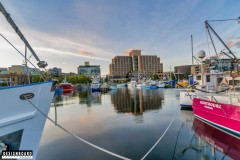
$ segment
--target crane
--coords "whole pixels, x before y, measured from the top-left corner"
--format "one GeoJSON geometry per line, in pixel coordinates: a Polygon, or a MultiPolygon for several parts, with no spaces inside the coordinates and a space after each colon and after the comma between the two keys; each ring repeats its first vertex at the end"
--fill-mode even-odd
{"type": "Polygon", "coordinates": [[[26,47],[27,48],[28,48],[34,57],[38,62],[37,64],[39,68],[43,68],[47,67],[48,64],[44,61],[41,61],[30,45],[24,36],[15,23],[10,16],[10,15],[5,9],[1,2],[0,3],[0,12],[2,12],[2,13],[5,17],[6,19],[18,35],[20,38],[24,43],[26,47]]]}

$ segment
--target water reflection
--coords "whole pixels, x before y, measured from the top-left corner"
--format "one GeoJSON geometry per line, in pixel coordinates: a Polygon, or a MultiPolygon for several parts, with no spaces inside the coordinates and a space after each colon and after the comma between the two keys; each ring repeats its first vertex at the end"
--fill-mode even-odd
{"type": "Polygon", "coordinates": [[[153,90],[149,90],[131,89],[133,90],[125,89],[119,89],[116,91],[111,93],[111,101],[114,106],[115,110],[119,113],[131,113],[134,115],[142,115],[143,113],[144,112],[148,110],[158,110],[162,108],[162,102],[163,98],[160,94],[156,93],[158,94],[154,93],[157,91],[153,90]]]}
{"type": "Polygon", "coordinates": [[[74,104],[76,103],[73,98],[74,97],[75,97],[79,94],[76,92],[70,92],[72,93],[62,94],[64,95],[59,95],[55,96],[53,100],[54,104],[54,105],[58,107],[67,105],[74,104]]]}
{"type": "Polygon", "coordinates": [[[239,159],[240,157],[240,139],[237,138],[218,129],[214,128],[214,127],[207,124],[196,118],[195,118],[193,123],[194,129],[197,135],[198,135],[199,143],[202,144],[206,143],[210,146],[204,150],[211,150],[211,154],[215,159],[219,158],[217,156],[217,150],[225,154],[220,158],[223,159],[227,156],[226,155],[234,159],[239,159]]]}
{"type": "Polygon", "coordinates": [[[101,93],[99,92],[91,92],[91,90],[89,89],[84,89],[80,91],[79,94],[79,104],[85,104],[89,107],[93,105],[100,104],[102,103],[101,97],[101,93]]]}
{"type": "Polygon", "coordinates": [[[195,159],[209,160],[222,159],[229,159],[228,155],[229,156],[234,159],[238,159],[240,156],[240,140],[213,127],[207,124],[192,116],[192,111],[182,110],[181,115],[182,123],[178,131],[176,144],[174,150],[173,159],[183,160],[187,159],[191,157],[195,159]]]}

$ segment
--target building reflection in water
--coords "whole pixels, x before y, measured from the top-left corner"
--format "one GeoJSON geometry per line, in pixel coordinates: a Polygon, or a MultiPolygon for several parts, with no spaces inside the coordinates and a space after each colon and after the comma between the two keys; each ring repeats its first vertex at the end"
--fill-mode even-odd
{"type": "Polygon", "coordinates": [[[94,104],[95,105],[101,104],[102,102],[101,97],[101,93],[99,92],[90,92],[92,91],[88,89],[84,89],[80,91],[79,92],[79,104],[85,104],[89,107],[94,104]]]}
{"type": "Polygon", "coordinates": [[[137,89],[133,90],[123,89],[118,89],[117,91],[112,93],[111,96],[111,101],[114,106],[115,110],[119,113],[131,113],[134,115],[142,115],[143,113],[144,112],[150,110],[158,110],[162,108],[162,103],[163,97],[159,94],[152,94],[150,93],[155,91],[153,90],[143,90],[137,89]]]}

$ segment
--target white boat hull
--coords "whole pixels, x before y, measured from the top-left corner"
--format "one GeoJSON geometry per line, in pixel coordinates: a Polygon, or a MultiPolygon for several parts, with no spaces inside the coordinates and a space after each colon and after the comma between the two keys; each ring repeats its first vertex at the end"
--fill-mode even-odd
{"type": "Polygon", "coordinates": [[[33,159],[35,159],[40,141],[43,130],[45,124],[46,118],[29,103],[28,100],[23,100],[19,97],[24,94],[32,95],[33,97],[28,99],[45,114],[47,115],[54,95],[54,91],[51,92],[52,82],[44,82],[42,83],[32,84],[28,85],[0,88],[0,100],[1,104],[0,109],[1,109],[0,116],[0,139],[9,146],[9,150],[33,150],[33,159]],[[15,136],[13,135],[17,133],[21,135],[18,140],[16,137],[13,139],[3,139],[11,135],[15,136]],[[20,145],[16,145],[17,142],[20,145]]]}
{"type": "Polygon", "coordinates": [[[191,108],[192,106],[194,96],[195,98],[196,96],[196,92],[192,92],[189,90],[181,90],[180,93],[180,106],[183,107],[189,107],[191,108]]]}
{"type": "Polygon", "coordinates": [[[116,88],[125,88],[126,86],[126,84],[124,83],[120,84],[115,85],[118,87],[116,88]]]}
{"type": "Polygon", "coordinates": [[[163,83],[155,85],[159,88],[165,88],[166,87],[165,83],[163,83]]]}

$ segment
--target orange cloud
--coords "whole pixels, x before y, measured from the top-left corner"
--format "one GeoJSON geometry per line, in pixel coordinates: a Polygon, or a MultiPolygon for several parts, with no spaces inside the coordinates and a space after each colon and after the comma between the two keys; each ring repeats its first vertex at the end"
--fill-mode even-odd
{"type": "Polygon", "coordinates": [[[79,54],[83,56],[95,57],[94,56],[96,55],[94,53],[86,51],[82,49],[80,49],[78,53],[79,54]]]}

